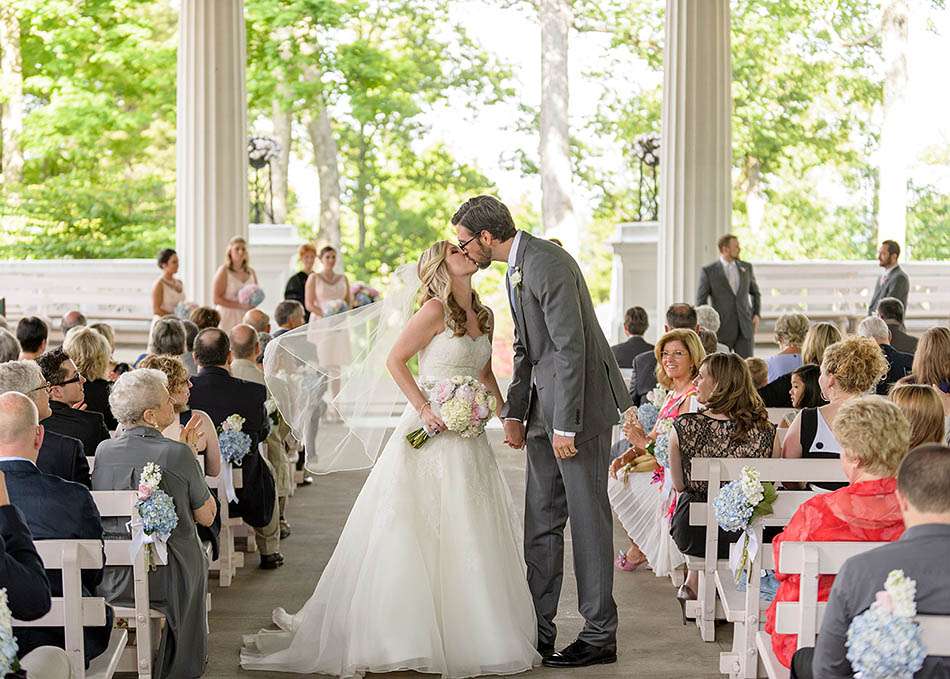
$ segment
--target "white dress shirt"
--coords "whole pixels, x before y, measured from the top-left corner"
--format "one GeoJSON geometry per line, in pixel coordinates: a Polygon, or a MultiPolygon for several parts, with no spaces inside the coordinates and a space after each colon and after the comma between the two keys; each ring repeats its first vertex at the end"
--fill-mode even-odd
{"type": "Polygon", "coordinates": [[[727,261],[724,257],[720,256],[720,261],[724,270],[725,275],[734,294],[738,293],[740,279],[737,264],[735,260],[727,261]]]}

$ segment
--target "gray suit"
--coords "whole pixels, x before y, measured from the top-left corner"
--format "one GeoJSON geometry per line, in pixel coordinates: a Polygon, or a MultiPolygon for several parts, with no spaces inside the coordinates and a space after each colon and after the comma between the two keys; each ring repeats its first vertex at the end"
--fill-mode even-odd
{"type": "Polygon", "coordinates": [[[761,296],[751,264],[740,260],[736,260],[739,277],[738,290],[734,294],[720,260],[718,260],[702,268],[696,296],[696,305],[701,306],[709,301],[719,314],[721,323],[717,334],[719,341],[726,345],[734,352],[743,357],[751,357],[754,341],[753,316],[760,315],[761,296]]]}
{"type": "Polygon", "coordinates": [[[554,643],[556,635],[555,619],[563,575],[563,531],[570,517],[580,612],[587,621],[578,638],[598,648],[616,643],[617,613],[613,598],[612,519],[607,490],[611,429],[631,404],[618,366],[598,323],[586,283],[576,261],[559,246],[522,232],[513,271],[509,271],[508,288],[515,324],[514,373],[503,417],[527,422],[527,473],[525,519],[525,553],[529,584],[537,611],[540,643],[554,643]],[[553,431],[574,432],[577,454],[568,460],[556,459],[552,446],[553,431]],[[511,283],[510,274],[520,273],[521,282],[511,283]]]}
{"type": "Polygon", "coordinates": [[[909,289],[909,278],[899,265],[885,275],[878,278],[875,287],[868,309],[868,315],[873,315],[877,308],[879,301],[886,297],[891,297],[900,300],[904,307],[906,314],[909,289]]]}

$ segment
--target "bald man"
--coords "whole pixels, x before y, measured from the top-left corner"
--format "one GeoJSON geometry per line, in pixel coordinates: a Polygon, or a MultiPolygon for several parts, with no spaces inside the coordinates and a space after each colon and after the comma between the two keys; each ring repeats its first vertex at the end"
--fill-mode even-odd
{"type": "Polygon", "coordinates": [[[270,333],[270,319],[268,315],[259,309],[255,308],[247,311],[242,320],[242,323],[249,325],[259,332],[263,332],[270,333]]]}
{"type": "Polygon", "coordinates": [[[75,327],[83,326],[87,326],[87,319],[79,310],[71,310],[64,314],[61,321],[61,330],[64,337],[69,330],[75,327]]]}

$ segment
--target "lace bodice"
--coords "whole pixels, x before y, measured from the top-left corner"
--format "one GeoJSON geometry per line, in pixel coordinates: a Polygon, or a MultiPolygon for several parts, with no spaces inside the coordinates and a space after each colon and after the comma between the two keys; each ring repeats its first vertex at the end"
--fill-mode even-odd
{"type": "Polygon", "coordinates": [[[487,334],[474,338],[467,335],[455,337],[449,329],[433,338],[429,345],[420,353],[420,377],[429,377],[439,379],[462,375],[476,377],[491,358],[491,344],[487,334]]]}

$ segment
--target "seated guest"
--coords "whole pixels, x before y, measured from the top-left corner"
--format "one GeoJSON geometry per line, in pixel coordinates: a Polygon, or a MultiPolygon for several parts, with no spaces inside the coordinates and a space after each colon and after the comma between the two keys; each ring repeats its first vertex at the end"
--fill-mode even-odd
{"type": "MultiPolygon", "coordinates": [[[[811,364],[820,365],[825,349],[832,344],[841,340],[842,336],[837,327],[830,323],[822,322],[816,324],[809,329],[802,345],[802,364],[811,364]]],[[[793,407],[789,395],[791,384],[790,373],[781,376],[760,389],[759,393],[767,408],[786,408],[793,407]]]]}
{"type": "Polygon", "coordinates": [[[899,352],[890,345],[890,332],[887,325],[882,319],[872,316],[861,320],[856,335],[869,338],[877,342],[889,366],[886,376],[877,386],[877,393],[881,395],[887,395],[891,387],[899,380],[911,372],[913,359],[912,355],[899,352]]]}
{"type": "MultiPolygon", "coordinates": [[[[191,447],[164,437],[161,432],[175,421],[176,415],[163,372],[142,368],[123,375],[116,381],[111,397],[112,408],[123,429],[122,434],[100,446],[93,474],[93,489],[103,491],[136,489],[144,466],[153,462],[162,469],[161,488],[173,499],[178,521],[167,542],[168,563],[149,572],[150,605],[166,616],[153,674],[157,677],[194,678],[203,675],[208,659],[206,602],[208,562],[196,533],[196,525],[210,526],[215,517],[216,507],[191,447]]],[[[99,593],[114,605],[134,606],[133,575],[130,567],[107,567],[99,593]]],[[[105,519],[105,533],[109,539],[127,539],[129,535],[126,517],[105,519]]]]}
{"type": "MultiPolygon", "coordinates": [[[[784,530],[772,542],[775,562],[778,563],[781,544],[786,541],[892,541],[901,536],[904,526],[895,493],[897,468],[907,452],[910,435],[909,424],[897,406],[878,396],[865,396],[852,399],[840,407],[834,421],[834,432],[838,440],[845,442],[841,457],[841,463],[849,484],[835,492],[817,494],[799,507],[784,530]]],[[[777,659],[788,668],[797,645],[797,635],[775,634],[776,609],[780,602],[799,601],[800,575],[775,572],[780,586],[768,610],[765,631],[771,634],[772,646],[777,659]]],[[[818,584],[818,601],[826,602],[834,579],[832,575],[821,575],[818,584]]]]}
{"type": "Polygon", "coordinates": [[[102,322],[98,322],[90,325],[89,327],[97,332],[105,338],[110,348],[110,356],[115,352],[116,346],[114,329],[109,324],[102,322]]]}
{"type": "Polygon", "coordinates": [[[0,363],[18,360],[21,352],[21,346],[15,335],[7,329],[0,327],[0,363]]]}
{"type": "Polygon", "coordinates": [[[189,320],[183,320],[182,325],[185,330],[186,343],[185,352],[181,357],[183,363],[188,372],[189,376],[193,376],[197,374],[197,367],[194,360],[193,352],[194,342],[198,332],[198,328],[194,323],[189,320]]]}
{"type": "Polygon", "coordinates": [[[708,354],[717,353],[718,342],[715,333],[701,326],[698,333],[705,352],[708,354]]]}
{"type": "Polygon", "coordinates": [[[891,390],[888,396],[889,400],[898,405],[910,424],[910,448],[914,448],[927,443],[942,443],[944,436],[944,415],[939,393],[935,388],[925,385],[896,385],[891,390]]]}
{"type": "MultiPolygon", "coordinates": [[[[629,393],[634,405],[638,406],[642,404],[647,394],[657,386],[657,379],[656,375],[657,365],[656,351],[654,350],[646,351],[636,356],[632,366],[633,370],[630,381],[629,393]]],[[[679,303],[670,306],[666,312],[664,333],[680,328],[693,330],[697,334],[700,330],[695,309],[689,304],[679,303]]]]}
{"type": "Polygon", "coordinates": [[[21,513],[10,502],[3,472],[0,472],[0,588],[6,588],[9,611],[14,618],[24,621],[36,620],[49,612],[51,605],[50,587],[42,561],[33,544],[32,536],[21,513]]]}
{"type": "MultiPolygon", "coordinates": [[[[950,448],[938,445],[928,445],[910,450],[897,471],[896,498],[906,529],[898,540],[848,559],[842,566],[831,590],[815,649],[802,649],[795,654],[792,666],[808,668],[799,677],[816,677],[822,679],[851,679],[853,672],[847,657],[847,631],[853,619],[870,608],[891,571],[901,569],[906,576],[916,582],[915,599],[919,615],[950,616],[950,572],[946,569],[950,558],[950,448]]],[[[929,656],[914,677],[950,677],[950,657],[929,656]]]]}
{"type": "MultiPolygon", "coordinates": [[[[747,363],[737,354],[716,353],[706,357],[701,364],[696,380],[697,398],[703,409],[699,412],[682,414],[673,420],[673,430],[670,436],[670,470],[673,488],[680,493],[671,526],[671,534],[679,550],[684,554],[699,557],[705,557],[705,527],[689,525],[689,506],[691,502],[706,502],[708,483],[691,481],[691,461],[696,458],[757,458],[778,457],[780,453],[775,427],[768,420],[768,414],[754,387],[747,363]]],[[[683,609],[683,619],[685,624],[685,601],[696,599],[698,571],[689,571],[687,578],[677,595],[683,609]]],[[[734,537],[720,531],[719,558],[728,558],[728,548],[734,537]]]]}
{"type": "Polygon", "coordinates": [[[891,297],[887,297],[880,300],[876,312],[878,316],[887,323],[891,334],[891,345],[898,351],[905,353],[915,354],[918,342],[917,338],[907,333],[904,326],[904,304],[898,299],[891,297]]]}
{"type": "MultiPolygon", "coordinates": [[[[825,351],[819,379],[822,395],[830,402],[822,407],[802,409],[791,424],[784,440],[783,458],[838,458],[842,450],[841,439],[837,438],[831,425],[841,407],[850,400],[858,398],[870,391],[887,371],[887,364],[876,343],[868,338],[858,337],[849,337],[828,347],[825,351]]],[[[818,483],[819,488],[831,489],[839,488],[840,484],[818,483]]]]}
{"type": "Polygon", "coordinates": [[[195,324],[199,331],[211,327],[218,327],[221,319],[220,314],[217,310],[211,307],[202,306],[196,308],[190,313],[189,320],[195,324]]]}
{"type": "Polygon", "coordinates": [[[232,360],[230,366],[230,372],[233,377],[264,385],[263,373],[256,363],[257,356],[260,352],[260,344],[257,331],[251,325],[241,323],[232,328],[228,335],[232,353],[232,360]]]}
{"type": "Polygon", "coordinates": [[[950,445],[950,329],[943,327],[934,327],[925,332],[921,338],[913,362],[913,375],[917,383],[933,386],[938,390],[943,406],[945,420],[946,442],[950,445]]]}
{"type": "Polygon", "coordinates": [[[643,352],[652,351],[653,345],[646,341],[643,336],[649,326],[648,313],[641,307],[635,306],[626,310],[624,321],[624,330],[628,339],[622,343],[611,347],[618,365],[622,369],[632,369],[634,358],[643,352]]]}
{"type": "Polygon", "coordinates": [[[38,317],[32,316],[21,318],[17,325],[16,335],[21,347],[20,360],[34,360],[46,351],[49,331],[46,321],[38,317]]]}
{"type": "Polygon", "coordinates": [[[271,335],[275,338],[288,331],[302,326],[305,322],[305,310],[303,305],[299,302],[295,300],[284,300],[277,305],[274,314],[274,319],[280,328],[271,335]]]}
{"type": "Polygon", "coordinates": [[[713,333],[717,338],[715,351],[707,353],[730,353],[731,351],[727,345],[718,341],[718,333],[721,326],[721,320],[719,312],[711,305],[707,304],[696,306],[697,321],[701,329],[705,329],[713,333]]]}
{"type": "MultiPolygon", "coordinates": [[[[794,409],[799,410],[805,408],[816,408],[828,404],[822,396],[819,382],[820,370],[819,366],[812,364],[806,364],[795,370],[790,375],[790,386],[789,395],[794,409]]],[[[794,420],[797,413],[789,413],[778,427],[787,429],[794,420]]]]}
{"type": "Polygon", "coordinates": [[[778,318],[775,324],[775,338],[779,348],[779,353],[768,358],[768,382],[772,382],[782,376],[791,372],[802,365],[801,347],[809,330],[809,319],[802,313],[785,313],[778,318]]]}
{"type": "Polygon", "coordinates": [[[180,357],[186,352],[186,336],[185,329],[180,320],[174,317],[162,317],[155,321],[150,332],[148,347],[148,354],[180,357]]]}
{"type": "Polygon", "coordinates": [[[756,390],[768,384],[768,363],[763,359],[755,357],[750,357],[745,360],[756,390]]]}
{"type": "MultiPolygon", "coordinates": [[[[36,464],[40,471],[71,481],[77,482],[88,488],[91,484],[89,469],[82,442],[75,438],[57,433],[46,429],[36,464]]],[[[32,361],[14,361],[0,365],[0,393],[11,391],[20,393],[29,397],[37,408],[40,421],[44,421],[51,416],[49,387],[38,365],[32,361]]]]}
{"type": "Polygon", "coordinates": [[[67,312],[62,316],[60,329],[64,337],[69,331],[75,327],[87,326],[87,319],[79,310],[72,310],[67,312]]]}
{"type": "Polygon", "coordinates": [[[50,388],[50,404],[52,415],[42,421],[44,428],[78,439],[82,442],[85,455],[90,456],[94,455],[98,444],[110,438],[103,416],[99,413],[86,411],[80,408],[83,402],[83,386],[84,378],[78,371],[76,366],[62,348],[57,348],[42,355],[37,361],[50,388]]]}
{"type": "Polygon", "coordinates": [[[98,413],[102,415],[107,428],[111,431],[115,429],[117,423],[109,407],[109,396],[111,384],[106,378],[111,358],[111,349],[106,339],[101,334],[89,327],[79,327],[72,330],[67,334],[62,348],[73,362],[83,378],[83,401],[87,412],[98,413]]]}
{"type": "MultiPolygon", "coordinates": [[[[99,514],[90,491],[82,486],[42,472],[35,465],[43,437],[43,427],[39,424],[37,408],[30,399],[20,393],[8,392],[0,396],[0,469],[4,474],[10,502],[23,514],[34,540],[69,539],[103,540],[103,534],[99,514]]],[[[15,628],[20,658],[36,647],[46,645],[65,647],[63,628],[15,628]]],[[[84,631],[86,665],[107,648],[112,628],[112,611],[108,608],[106,624],[101,627],[87,627],[84,631]]],[[[103,574],[102,569],[87,569],[82,572],[83,596],[94,596],[103,574]]],[[[47,573],[52,597],[62,596],[62,579],[60,571],[51,571],[47,573]]]]}
{"type": "Polygon", "coordinates": [[[271,328],[269,315],[257,308],[251,308],[243,315],[242,323],[246,324],[252,327],[258,332],[264,332],[269,333],[271,328]]]}

